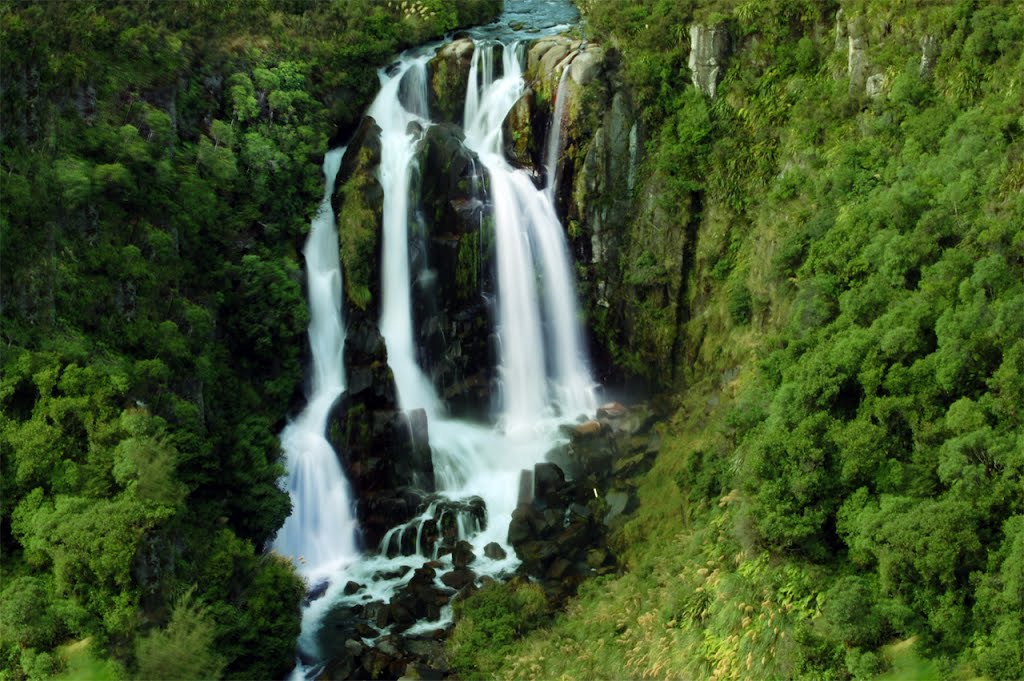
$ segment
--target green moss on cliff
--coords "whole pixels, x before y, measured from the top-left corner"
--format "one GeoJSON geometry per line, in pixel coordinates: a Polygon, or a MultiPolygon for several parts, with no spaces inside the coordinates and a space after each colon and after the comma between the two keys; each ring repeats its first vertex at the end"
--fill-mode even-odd
{"type": "Polygon", "coordinates": [[[367,149],[362,149],[355,162],[358,167],[351,177],[343,184],[338,192],[340,199],[337,217],[342,264],[345,278],[344,289],[346,298],[359,309],[365,310],[371,301],[371,287],[377,287],[373,280],[382,225],[381,208],[382,190],[373,174],[372,153],[367,149]]]}

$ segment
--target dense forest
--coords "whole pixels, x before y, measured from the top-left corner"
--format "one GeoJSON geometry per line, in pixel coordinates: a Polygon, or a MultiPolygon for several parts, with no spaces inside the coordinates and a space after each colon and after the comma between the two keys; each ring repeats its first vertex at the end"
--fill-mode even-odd
{"type": "MultiPolygon", "coordinates": [[[[578,264],[589,330],[606,374],[660,395],[670,415],[655,426],[661,445],[651,470],[621,481],[634,490],[639,505],[613,525],[608,540],[621,569],[587,580],[564,608],[551,608],[540,590],[522,582],[488,586],[459,605],[448,651],[455,676],[528,678],[1024,678],[1024,134],[1024,6],[1018,1],[578,0],[582,21],[571,33],[605,49],[606,73],[589,90],[575,124],[583,130],[611,105],[608,82],[629,95],[642,144],[637,179],[616,195],[585,198],[628,203],[605,260],[578,264]],[[728,38],[714,94],[699,89],[692,74],[693,26],[713,28],[728,38]],[[617,289],[604,305],[585,280],[608,279],[617,289]]],[[[501,3],[483,0],[170,2],[5,2],[0,9],[0,297],[3,310],[0,389],[0,678],[280,678],[291,670],[305,585],[288,562],[264,549],[290,511],[277,435],[303,400],[307,316],[300,248],[323,191],[318,165],[329,144],[348,141],[378,86],[376,71],[402,49],[496,17],[501,3]]],[[[568,230],[583,241],[594,227],[569,207],[568,230]]]]}
{"type": "Polygon", "coordinates": [[[283,472],[277,435],[302,392],[306,324],[299,249],[323,191],[317,165],[331,138],[348,136],[378,87],[376,71],[400,50],[466,24],[490,21],[501,8],[494,2],[161,2],[68,2],[3,3],[2,12],[2,178],[0,202],[3,309],[0,548],[3,552],[1,666],[3,678],[49,678],[63,669],[76,678],[277,678],[291,669],[304,586],[287,562],[263,551],[290,511],[288,496],[276,484],[283,472]]]}
{"type": "Polygon", "coordinates": [[[624,301],[598,317],[620,364],[668,383],[679,410],[662,428],[663,446],[651,472],[637,481],[641,507],[613,536],[628,562],[627,573],[589,581],[565,613],[495,656],[479,654],[477,668],[508,678],[973,678],[1024,678],[1024,253],[1024,7],[1018,2],[686,2],[583,2],[584,35],[620,52],[620,72],[640,112],[647,140],[641,178],[623,240],[624,301]],[[694,86],[687,63],[696,24],[726,32],[731,51],[713,99],[694,86]],[[671,234],[682,234],[682,279],[673,280],[681,258],[671,234]]]}

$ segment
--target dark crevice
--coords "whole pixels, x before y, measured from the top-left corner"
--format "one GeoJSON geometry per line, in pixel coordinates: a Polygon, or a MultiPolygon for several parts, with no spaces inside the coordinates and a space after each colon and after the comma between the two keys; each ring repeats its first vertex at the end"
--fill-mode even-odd
{"type": "Polygon", "coordinates": [[[702,219],[704,198],[703,191],[693,191],[690,195],[690,206],[689,219],[685,227],[685,236],[681,256],[680,280],[676,295],[676,312],[675,331],[670,355],[671,371],[671,379],[674,384],[677,379],[679,370],[679,358],[682,351],[686,323],[690,320],[691,313],[688,301],[691,275],[695,258],[698,231],[702,219]]]}

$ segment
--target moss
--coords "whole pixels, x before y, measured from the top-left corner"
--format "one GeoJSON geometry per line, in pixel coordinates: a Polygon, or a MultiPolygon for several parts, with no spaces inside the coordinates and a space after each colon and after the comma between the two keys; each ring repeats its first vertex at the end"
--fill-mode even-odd
{"type": "Polygon", "coordinates": [[[380,189],[377,180],[365,169],[372,159],[369,149],[360,150],[358,162],[360,167],[340,189],[341,200],[337,218],[346,297],[357,308],[365,310],[371,301],[373,267],[376,257],[378,236],[382,227],[381,223],[380,206],[371,205],[372,195],[380,189]]]}
{"type": "Polygon", "coordinates": [[[480,232],[470,232],[460,238],[457,249],[457,266],[455,278],[459,293],[459,297],[465,299],[471,299],[479,289],[480,245],[480,232]]]}

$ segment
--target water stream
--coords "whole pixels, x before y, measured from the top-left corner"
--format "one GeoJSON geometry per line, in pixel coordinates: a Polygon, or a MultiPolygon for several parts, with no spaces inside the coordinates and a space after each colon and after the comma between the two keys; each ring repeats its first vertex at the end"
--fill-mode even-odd
{"type": "Polygon", "coordinates": [[[285,487],[292,499],[293,510],[276,536],[273,546],[278,553],[290,557],[307,580],[314,582],[336,572],[356,559],[355,527],[349,487],[336,454],[325,436],[328,413],[332,405],[346,387],[342,354],[345,333],[341,310],[342,283],[337,232],[330,197],[345,148],[327,152],[323,165],[326,189],[322,203],[313,221],[303,253],[306,261],[310,319],[308,334],[312,357],[312,389],[306,408],[280,435],[288,472],[285,487]]]}

